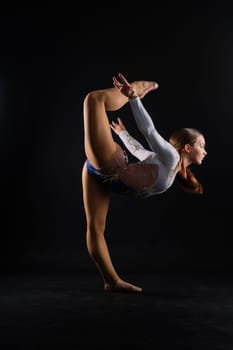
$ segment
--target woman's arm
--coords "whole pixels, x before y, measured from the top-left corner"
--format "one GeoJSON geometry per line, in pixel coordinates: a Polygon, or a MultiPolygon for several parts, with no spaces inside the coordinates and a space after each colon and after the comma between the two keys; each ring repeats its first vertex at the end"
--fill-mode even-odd
{"type": "MultiPolygon", "coordinates": [[[[118,81],[114,76],[113,81],[114,86],[120,90],[122,94],[123,94],[129,98],[129,104],[130,106],[139,131],[142,133],[151,149],[156,155],[161,162],[168,167],[172,168],[176,167],[180,157],[178,153],[175,148],[158,133],[156,129],[152,119],[149,114],[144,107],[141,100],[148,91],[143,89],[142,94],[137,94],[134,88],[120,72],[118,75],[121,81],[118,81]]],[[[156,86],[153,87],[156,88],[156,86]]]]}
{"type": "Polygon", "coordinates": [[[154,125],[153,121],[148,113],[144,107],[140,98],[136,97],[137,98],[129,99],[129,103],[139,131],[142,133],[150,147],[153,152],[156,153],[160,161],[168,166],[172,167],[172,168],[176,166],[180,158],[179,154],[174,147],[159,134],[154,125]]]}
{"type": "Polygon", "coordinates": [[[135,139],[129,134],[125,127],[125,126],[120,118],[117,118],[117,122],[113,121],[110,125],[111,129],[117,134],[125,146],[129,151],[132,155],[141,161],[145,161],[149,156],[151,158],[150,159],[155,157],[155,156],[154,152],[152,152],[146,149],[135,139]]]}

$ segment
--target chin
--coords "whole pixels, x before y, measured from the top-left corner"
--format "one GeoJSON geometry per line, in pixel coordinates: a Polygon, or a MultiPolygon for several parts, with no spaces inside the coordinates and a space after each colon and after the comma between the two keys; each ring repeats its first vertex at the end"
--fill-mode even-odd
{"type": "Polygon", "coordinates": [[[193,164],[197,165],[201,165],[202,164],[202,160],[195,160],[197,161],[193,164]]]}

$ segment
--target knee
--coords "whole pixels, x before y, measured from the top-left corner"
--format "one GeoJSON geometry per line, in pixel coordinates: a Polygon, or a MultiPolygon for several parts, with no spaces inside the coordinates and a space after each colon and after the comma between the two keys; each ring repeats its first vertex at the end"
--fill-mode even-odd
{"type": "Polygon", "coordinates": [[[84,104],[90,104],[91,102],[96,100],[99,94],[98,91],[89,91],[91,92],[87,93],[84,99],[84,104]]]}
{"type": "Polygon", "coordinates": [[[96,257],[96,253],[98,255],[99,250],[102,245],[102,241],[104,240],[104,227],[91,225],[87,227],[86,242],[87,248],[90,255],[94,258],[96,257]]]}
{"type": "Polygon", "coordinates": [[[92,91],[86,94],[85,98],[84,99],[84,106],[92,106],[96,104],[97,103],[101,102],[103,98],[103,95],[100,90],[95,90],[93,91],[92,91]]]}
{"type": "Polygon", "coordinates": [[[95,92],[93,91],[91,91],[87,93],[84,99],[84,101],[85,103],[92,99],[93,99],[94,95],[95,97],[95,92]]]}
{"type": "Polygon", "coordinates": [[[89,239],[94,240],[92,239],[97,239],[104,234],[105,228],[105,224],[101,222],[96,223],[95,221],[95,223],[91,223],[87,225],[87,235],[89,239]]]}

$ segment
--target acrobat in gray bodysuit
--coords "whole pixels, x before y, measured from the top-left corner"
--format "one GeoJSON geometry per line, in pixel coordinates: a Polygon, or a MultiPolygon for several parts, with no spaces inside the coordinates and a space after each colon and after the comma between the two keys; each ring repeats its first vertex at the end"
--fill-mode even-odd
{"type": "Polygon", "coordinates": [[[173,184],[176,174],[176,169],[180,158],[179,154],[175,148],[158,133],[150,116],[144,107],[140,98],[138,97],[128,100],[138,128],[147,141],[150,150],[146,149],[125,130],[119,133],[119,137],[129,152],[140,161],[133,163],[128,163],[126,154],[118,143],[116,155],[113,160],[106,166],[100,169],[95,169],[87,159],[86,163],[88,172],[111,191],[127,194],[134,194],[138,196],[147,197],[164,192],[173,184]]]}

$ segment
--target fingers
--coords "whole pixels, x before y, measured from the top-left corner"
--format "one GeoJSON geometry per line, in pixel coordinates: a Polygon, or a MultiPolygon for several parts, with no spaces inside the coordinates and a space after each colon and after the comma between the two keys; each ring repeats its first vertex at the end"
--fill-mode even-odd
{"type": "Polygon", "coordinates": [[[114,128],[115,127],[122,125],[123,125],[123,124],[120,118],[118,116],[117,121],[118,122],[112,121],[111,124],[114,128]]]}
{"type": "Polygon", "coordinates": [[[130,87],[130,84],[127,80],[122,73],[118,73],[119,78],[122,80],[123,84],[127,86],[128,87],[130,87]]]}
{"type": "Polygon", "coordinates": [[[124,125],[120,117],[118,117],[117,120],[119,125],[124,126],[124,125]]]}
{"type": "Polygon", "coordinates": [[[111,128],[115,130],[116,129],[119,127],[119,121],[117,122],[112,121],[110,125],[111,128]]]}
{"type": "Polygon", "coordinates": [[[116,124],[113,122],[112,121],[109,125],[112,130],[116,132],[116,124]]]}
{"type": "Polygon", "coordinates": [[[119,89],[120,89],[124,86],[128,87],[129,89],[131,86],[131,85],[127,80],[122,73],[118,73],[119,78],[121,79],[122,83],[120,82],[119,81],[114,75],[113,80],[113,85],[119,89]]]}
{"type": "Polygon", "coordinates": [[[118,117],[116,122],[114,121],[113,121],[109,124],[111,129],[117,133],[118,135],[120,131],[121,133],[121,131],[126,129],[125,126],[122,121],[121,118],[118,117]]]}
{"type": "Polygon", "coordinates": [[[123,86],[123,84],[119,82],[116,78],[117,77],[113,77],[113,84],[116,88],[121,89],[123,86]]]}

